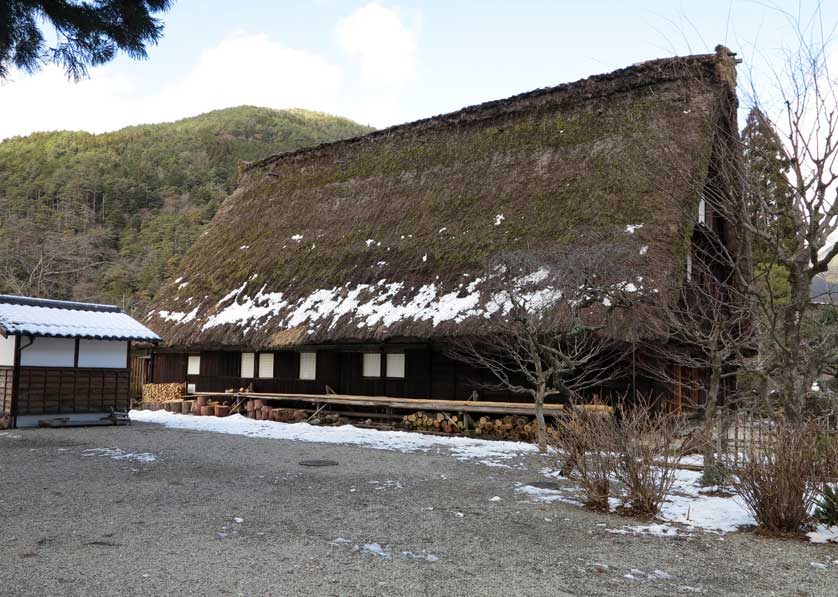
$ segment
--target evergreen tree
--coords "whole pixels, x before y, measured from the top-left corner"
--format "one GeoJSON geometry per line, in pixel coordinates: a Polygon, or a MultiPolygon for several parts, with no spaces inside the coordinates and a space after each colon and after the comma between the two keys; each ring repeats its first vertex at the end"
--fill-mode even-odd
{"type": "Polygon", "coordinates": [[[783,149],[780,139],[768,118],[758,107],[753,107],[749,113],[742,134],[744,146],[746,185],[746,202],[753,225],[770,233],[771,241],[761,238],[755,238],[753,248],[755,266],[765,268],[771,268],[773,264],[769,263],[774,252],[771,245],[781,242],[788,252],[793,252],[798,242],[794,222],[790,215],[795,212],[792,208],[793,190],[789,181],[789,171],[791,164],[783,149]]]}
{"type": "Polygon", "coordinates": [[[31,73],[47,61],[61,65],[69,77],[78,80],[86,75],[88,67],[103,64],[113,59],[119,50],[136,59],[145,58],[147,45],[156,43],[162,34],[163,26],[153,15],[168,10],[172,0],[96,0],[79,2],[71,0],[3,0],[0,4],[0,79],[7,78],[13,66],[31,73]],[[52,23],[57,38],[54,45],[47,42],[41,29],[42,22],[52,23]]]}

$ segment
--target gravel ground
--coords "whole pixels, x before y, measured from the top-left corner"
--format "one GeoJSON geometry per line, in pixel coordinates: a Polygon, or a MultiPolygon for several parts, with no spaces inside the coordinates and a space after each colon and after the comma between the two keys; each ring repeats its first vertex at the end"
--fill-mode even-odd
{"type": "Polygon", "coordinates": [[[743,533],[724,536],[696,534],[674,538],[611,534],[605,530],[633,523],[617,516],[597,515],[569,505],[529,503],[513,491],[514,483],[539,481],[537,456],[518,463],[524,468],[507,469],[457,461],[446,453],[408,454],[364,448],[262,439],[169,429],[137,423],[131,427],[9,431],[0,434],[0,595],[27,595],[515,595],[838,595],[838,548],[767,539],[743,533]],[[337,460],[339,466],[314,468],[297,464],[309,458],[337,460]],[[101,448],[119,448],[120,452],[95,451],[101,448]],[[145,452],[157,459],[143,462],[145,452]]]}

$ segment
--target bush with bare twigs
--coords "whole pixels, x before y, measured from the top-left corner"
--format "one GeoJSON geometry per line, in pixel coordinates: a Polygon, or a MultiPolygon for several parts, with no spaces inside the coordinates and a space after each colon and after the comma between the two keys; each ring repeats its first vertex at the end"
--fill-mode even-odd
{"type": "Polygon", "coordinates": [[[620,415],[616,431],[613,435],[616,458],[614,477],[626,487],[622,507],[625,512],[638,516],[651,517],[659,513],[661,505],[675,481],[680,461],[690,447],[686,439],[688,426],[683,416],[667,408],[658,406],[650,398],[641,396],[631,402],[624,401],[617,407],[620,415]]]}
{"type": "Polygon", "coordinates": [[[585,496],[585,505],[591,509],[599,511],[608,511],[608,499],[610,491],[610,479],[613,475],[615,464],[614,441],[615,425],[613,416],[607,409],[592,409],[580,407],[573,407],[564,415],[557,419],[557,432],[550,436],[550,442],[557,452],[562,475],[574,480],[581,488],[585,496]]]}
{"type": "Polygon", "coordinates": [[[811,523],[812,515],[825,484],[835,474],[836,443],[835,438],[826,433],[822,427],[812,422],[794,422],[784,419],[775,420],[768,438],[747,444],[740,454],[730,454],[728,466],[733,473],[731,484],[755,518],[760,527],[773,533],[798,533],[811,523]]]}

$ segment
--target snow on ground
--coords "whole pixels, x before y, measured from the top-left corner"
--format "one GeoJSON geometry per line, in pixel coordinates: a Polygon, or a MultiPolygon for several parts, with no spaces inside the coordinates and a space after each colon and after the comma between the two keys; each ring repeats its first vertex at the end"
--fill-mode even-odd
{"type": "MultiPolygon", "coordinates": [[[[738,498],[702,494],[699,483],[700,473],[692,471],[679,470],[673,488],[662,507],[662,511],[659,517],[663,523],[674,523],[688,530],[701,530],[722,534],[735,531],[742,526],[756,525],[755,520],[738,498]]],[[[574,505],[583,505],[582,491],[575,487],[556,489],[548,489],[525,485],[518,485],[515,491],[526,496],[532,501],[546,503],[557,501],[574,505]]],[[[626,526],[619,529],[608,529],[613,533],[629,533],[648,534],[660,536],[673,536],[677,534],[677,528],[668,524],[653,524],[641,526],[626,526]]],[[[541,472],[548,478],[561,478],[555,472],[546,469],[541,472]]],[[[619,503],[619,499],[609,498],[610,507],[614,509],[619,503]]]]}
{"type": "Polygon", "coordinates": [[[815,531],[807,533],[807,535],[812,543],[817,543],[821,544],[828,543],[838,543],[838,526],[834,526],[818,525],[815,531]]]}
{"type": "Polygon", "coordinates": [[[674,484],[667,501],[663,504],[661,516],[665,521],[680,523],[692,527],[720,533],[732,532],[743,526],[755,525],[756,521],[737,496],[725,497],[701,494],[700,478],[701,472],[679,470],[674,484]]]}
{"type": "Polygon", "coordinates": [[[137,462],[148,464],[156,461],[157,457],[154,454],[146,452],[140,453],[128,452],[119,448],[96,448],[86,449],[81,452],[82,457],[107,457],[115,460],[137,462]]]}
{"type": "Polygon", "coordinates": [[[336,427],[323,427],[310,425],[306,423],[288,423],[252,420],[237,414],[222,418],[216,417],[202,417],[176,414],[166,411],[140,411],[132,410],[129,417],[134,421],[155,423],[174,428],[205,431],[262,438],[281,439],[323,443],[357,445],[375,449],[390,450],[405,452],[424,452],[446,450],[458,460],[475,460],[491,466],[502,464],[522,455],[536,453],[537,447],[529,443],[505,441],[496,441],[459,437],[432,436],[402,431],[388,431],[358,428],[351,425],[336,427]]]}
{"type": "Polygon", "coordinates": [[[353,545],[353,551],[365,555],[375,556],[387,560],[391,560],[397,558],[403,559],[424,560],[430,562],[434,562],[439,561],[440,557],[425,550],[415,552],[407,550],[405,551],[394,551],[391,547],[382,545],[378,542],[364,543],[359,544],[354,542],[350,539],[339,537],[330,542],[335,545],[353,545]]]}

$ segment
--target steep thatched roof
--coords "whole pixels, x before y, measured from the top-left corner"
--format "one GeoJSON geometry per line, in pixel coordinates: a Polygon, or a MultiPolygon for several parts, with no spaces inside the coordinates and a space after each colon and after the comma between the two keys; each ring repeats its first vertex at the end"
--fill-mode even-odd
{"type": "Polygon", "coordinates": [[[182,262],[178,276],[162,288],[146,321],[172,345],[208,346],[230,344],[263,348],[302,344],[434,337],[486,331],[495,303],[486,283],[494,277],[489,265],[497,255],[568,249],[581,253],[613,244],[623,266],[615,274],[602,273],[607,282],[668,299],[671,287],[681,279],[698,200],[719,128],[735,110],[735,61],[721,46],[715,54],[656,60],[557,87],[542,89],[335,143],[275,156],[242,167],[238,187],[182,262]]]}

